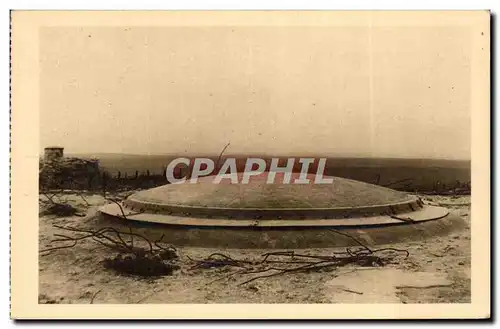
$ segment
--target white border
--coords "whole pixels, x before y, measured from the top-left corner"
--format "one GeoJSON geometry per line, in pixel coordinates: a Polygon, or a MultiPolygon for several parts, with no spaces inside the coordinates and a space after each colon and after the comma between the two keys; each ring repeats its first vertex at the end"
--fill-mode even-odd
{"type": "MultiPolygon", "coordinates": [[[[5,7],[0,16],[0,26],[4,27],[0,34],[2,51],[0,51],[4,65],[0,65],[0,71],[3,75],[2,102],[6,108],[9,103],[8,87],[9,83],[7,60],[9,52],[9,14],[8,9],[90,9],[98,10],[163,9],[208,9],[212,10],[223,9],[298,9],[304,10],[321,9],[335,9],[339,10],[358,9],[401,9],[405,10],[416,9],[456,9],[460,10],[469,9],[490,9],[494,12],[498,12],[499,4],[498,0],[452,1],[448,2],[432,0],[422,0],[417,2],[401,1],[362,1],[358,0],[337,2],[312,0],[304,1],[288,1],[281,3],[267,0],[213,1],[153,1],[149,0],[135,1],[117,1],[88,0],[84,1],[46,1],[42,3],[35,1],[5,1],[1,4],[5,7]]],[[[9,230],[7,218],[9,209],[8,199],[9,195],[9,179],[7,175],[9,155],[9,139],[8,135],[9,113],[5,109],[0,115],[0,119],[4,129],[0,129],[0,133],[4,134],[0,140],[0,169],[3,174],[0,178],[0,208],[3,214],[2,228],[1,232],[6,235],[1,240],[3,245],[0,262],[3,264],[1,274],[4,283],[0,292],[1,296],[2,309],[6,311],[9,306],[9,287],[5,284],[9,279],[8,256],[8,235],[9,230]]],[[[13,327],[13,322],[8,320],[5,312],[3,318],[7,320],[3,325],[7,327],[13,327]]],[[[114,325],[128,328],[131,324],[122,323],[114,325]]],[[[372,324],[370,326],[385,326],[385,323],[372,324]]],[[[492,236],[499,236],[496,230],[492,236]]],[[[71,324],[80,328],[81,324],[71,324]]],[[[498,104],[494,98],[494,107],[498,104]]],[[[496,95],[496,88],[491,92],[496,95]]],[[[498,195],[495,201],[500,201],[498,195]]],[[[248,327],[248,323],[242,327],[248,327]]]]}

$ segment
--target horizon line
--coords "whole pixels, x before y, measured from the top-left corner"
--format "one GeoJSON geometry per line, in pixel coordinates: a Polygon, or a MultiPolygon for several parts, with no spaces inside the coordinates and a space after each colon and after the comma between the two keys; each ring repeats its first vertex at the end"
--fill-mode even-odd
{"type": "MultiPolygon", "coordinates": [[[[255,153],[228,153],[222,155],[221,158],[226,158],[231,156],[236,157],[240,156],[249,157],[254,157],[258,156],[263,157],[282,157],[286,156],[294,158],[301,158],[309,157],[316,158],[320,157],[346,159],[398,159],[421,160],[437,160],[460,161],[471,161],[471,158],[456,158],[434,157],[403,156],[386,156],[382,155],[378,156],[374,155],[357,155],[341,154],[337,155],[333,154],[325,154],[321,155],[317,154],[295,154],[291,153],[287,154],[277,154],[255,153]]],[[[215,153],[131,153],[109,152],[68,152],[67,155],[110,155],[133,156],[161,156],[184,157],[219,157],[219,154],[215,153]]]]}

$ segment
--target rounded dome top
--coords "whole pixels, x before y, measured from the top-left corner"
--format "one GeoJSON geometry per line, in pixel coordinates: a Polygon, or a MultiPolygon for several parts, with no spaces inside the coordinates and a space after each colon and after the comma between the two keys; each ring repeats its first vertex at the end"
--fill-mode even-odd
{"type": "MultiPolygon", "coordinates": [[[[282,215],[296,217],[319,217],[326,218],[339,217],[344,218],[356,215],[390,214],[407,211],[412,211],[421,206],[420,200],[404,193],[380,186],[343,178],[325,176],[324,179],[333,179],[332,183],[320,184],[313,183],[318,177],[313,174],[308,174],[309,183],[303,184],[294,184],[295,180],[299,178],[299,173],[291,174],[291,184],[283,184],[284,175],[277,172],[273,183],[267,183],[269,171],[257,176],[251,176],[248,184],[233,184],[229,178],[222,179],[219,184],[214,183],[215,176],[199,177],[196,183],[171,184],[135,193],[124,202],[126,206],[135,210],[143,212],[192,215],[209,215],[229,217],[262,218],[282,215]]],[[[238,172],[238,182],[241,182],[242,174],[238,172]]]]}

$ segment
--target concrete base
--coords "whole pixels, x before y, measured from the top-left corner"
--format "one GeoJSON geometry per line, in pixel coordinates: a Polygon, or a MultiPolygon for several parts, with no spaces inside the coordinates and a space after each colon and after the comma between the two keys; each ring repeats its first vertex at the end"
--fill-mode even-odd
{"type": "Polygon", "coordinates": [[[337,226],[333,225],[292,227],[288,226],[275,227],[247,226],[243,227],[176,225],[133,220],[128,220],[101,212],[97,227],[111,226],[126,233],[130,227],[136,232],[145,236],[152,241],[158,240],[163,235],[163,241],[176,246],[208,247],[223,248],[296,249],[326,247],[346,247],[358,245],[356,241],[335,231],[346,233],[370,246],[425,239],[448,234],[452,231],[465,228],[467,224],[461,217],[451,214],[439,219],[412,222],[406,221],[398,221],[388,224],[348,226],[337,226]]]}
{"type": "Polygon", "coordinates": [[[289,210],[279,212],[276,210],[276,216],[272,219],[262,219],[242,218],[229,219],[225,217],[202,217],[189,215],[170,215],[146,212],[142,213],[132,210],[124,205],[120,207],[113,203],[102,207],[99,212],[126,220],[172,225],[204,227],[239,227],[243,228],[252,227],[279,228],[302,227],[346,227],[378,225],[397,224],[404,222],[416,222],[439,219],[446,216],[450,213],[446,208],[434,206],[424,205],[417,208],[413,211],[409,209],[405,212],[400,212],[393,215],[380,215],[382,214],[359,216],[351,215],[346,218],[333,218],[327,217],[323,219],[306,217],[300,220],[295,215],[287,216],[289,210]]]}

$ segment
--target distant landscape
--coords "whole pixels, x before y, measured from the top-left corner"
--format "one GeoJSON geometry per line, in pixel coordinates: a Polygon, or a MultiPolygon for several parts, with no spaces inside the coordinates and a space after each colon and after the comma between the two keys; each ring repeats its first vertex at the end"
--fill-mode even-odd
{"type": "MultiPolygon", "coordinates": [[[[436,192],[454,189],[470,189],[471,176],[470,171],[470,160],[415,159],[375,158],[365,158],[329,157],[324,174],[353,179],[401,190],[419,192],[436,192]]],[[[143,155],[121,154],[67,154],[73,156],[84,158],[99,158],[101,170],[113,175],[122,174],[133,175],[137,172],[142,175],[146,173],[155,174],[161,173],[172,159],[179,157],[193,158],[196,156],[184,155],[143,155]]],[[[229,154],[222,157],[220,164],[228,157],[236,157],[238,161],[238,167],[241,171],[247,157],[258,157],[270,160],[270,156],[252,155],[239,155],[229,154]]],[[[210,158],[216,161],[219,155],[201,155],[205,157],[210,158]]],[[[318,158],[323,157],[307,155],[302,157],[313,157],[318,158]]],[[[287,156],[275,156],[284,160],[287,156]]],[[[310,172],[316,171],[313,167],[310,172]]],[[[297,158],[302,156],[293,156],[297,158]]]]}

